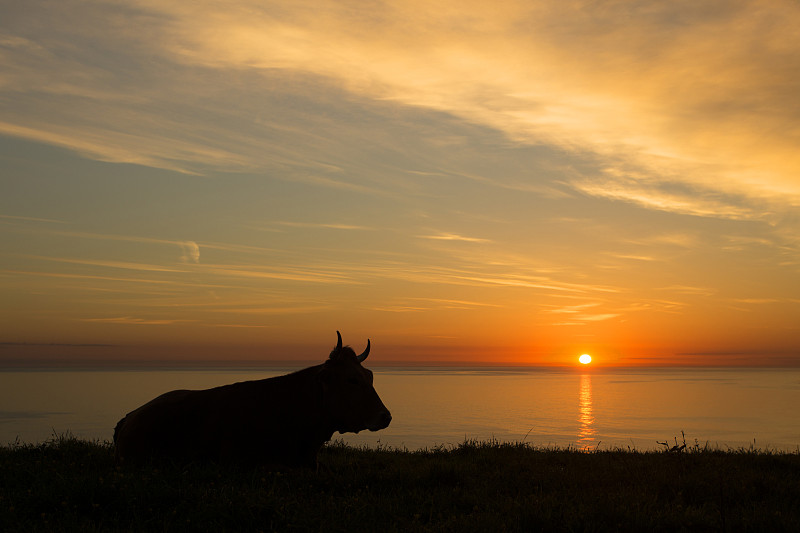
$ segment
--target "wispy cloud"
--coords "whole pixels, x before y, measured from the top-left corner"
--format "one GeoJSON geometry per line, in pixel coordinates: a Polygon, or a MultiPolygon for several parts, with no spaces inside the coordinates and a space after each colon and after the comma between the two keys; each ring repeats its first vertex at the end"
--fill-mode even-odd
{"type": "Polygon", "coordinates": [[[710,287],[679,285],[669,285],[671,286],[661,287],[655,289],[661,291],[682,294],[704,296],[711,296],[715,294],[716,290],[710,287]]]}
{"type": "Polygon", "coordinates": [[[192,320],[172,319],[155,319],[126,316],[120,316],[118,317],[94,318],[83,318],[78,320],[87,322],[119,324],[132,325],[143,325],[147,326],[160,325],[170,325],[182,323],[192,322],[192,320]]]}
{"type": "Polygon", "coordinates": [[[545,304],[543,311],[547,313],[559,315],[567,315],[565,321],[559,322],[555,325],[566,326],[575,326],[582,325],[593,322],[599,322],[612,319],[621,316],[621,312],[601,312],[593,313],[588,310],[601,308],[604,304],[600,302],[592,302],[588,303],[565,306],[560,306],[545,304]]]}
{"type": "Polygon", "coordinates": [[[615,258],[622,259],[628,259],[637,261],[641,261],[650,262],[659,260],[656,257],[645,255],[626,254],[618,253],[609,253],[608,255],[615,258]]]}
{"type": "Polygon", "coordinates": [[[491,242],[487,239],[474,237],[470,237],[457,234],[453,233],[446,233],[442,232],[444,233],[440,233],[429,235],[419,235],[419,238],[432,240],[449,241],[454,241],[474,243],[482,243],[491,242]]]}
{"type": "Polygon", "coordinates": [[[608,320],[620,316],[618,313],[604,313],[602,314],[592,314],[594,315],[587,314],[579,315],[574,318],[580,321],[596,322],[608,320]]]}
{"type": "Polygon", "coordinates": [[[586,285],[549,281],[521,275],[512,275],[505,276],[475,275],[457,275],[452,277],[461,280],[474,282],[479,284],[494,285],[535,289],[541,289],[551,291],[583,293],[596,291],[601,292],[616,292],[617,288],[591,285],[586,285]]]}
{"type": "Polygon", "coordinates": [[[755,305],[776,303],[780,301],[779,299],[771,298],[737,298],[732,300],[737,303],[750,304],[757,304],[755,305]]]}
{"type": "MultiPolygon", "coordinates": [[[[126,285],[149,284],[174,287],[179,287],[196,289],[200,288],[209,289],[236,289],[241,288],[228,284],[203,282],[199,281],[191,281],[169,279],[141,278],[68,273],[15,270],[0,270],[0,274],[12,276],[38,277],[71,280],[83,280],[91,282],[109,282],[122,284],[126,285]]],[[[141,289],[132,287],[128,290],[141,294],[141,289]]]]}
{"type": "Polygon", "coordinates": [[[297,314],[316,313],[331,309],[330,306],[324,305],[302,306],[278,306],[270,307],[260,306],[250,307],[242,305],[238,305],[235,307],[218,309],[219,312],[237,314],[260,315],[284,315],[297,314]]]}
{"type": "Polygon", "coordinates": [[[320,223],[302,222],[280,221],[276,224],[283,226],[301,228],[320,228],[325,229],[348,230],[359,230],[363,231],[368,230],[374,230],[377,228],[366,227],[368,226],[338,223],[320,223]]]}
{"type": "Polygon", "coordinates": [[[697,247],[700,243],[700,239],[698,235],[692,233],[680,232],[666,232],[664,233],[659,233],[642,238],[632,239],[628,239],[624,242],[639,246],[661,246],[665,245],[686,248],[692,248],[697,247]]]}
{"type": "Polygon", "coordinates": [[[266,267],[261,269],[236,265],[205,265],[205,272],[219,276],[241,278],[268,279],[290,281],[318,283],[334,283],[357,284],[361,282],[353,278],[346,272],[341,272],[328,269],[315,269],[311,267],[293,267],[289,266],[277,268],[266,267]]]}
{"type": "Polygon", "coordinates": [[[602,304],[598,303],[589,303],[587,304],[581,304],[570,306],[559,306],[561,307],[550,306],[551,308],[545,310],[545,312],[553,313],[558,314],[575,314],[580,313],[589,308],[596,307],[602,304]]]}
{"type": "Polygon", "coordinates": [[[0,342],[0,347],[13,346],[46,347],[66,347],[89,348],[106,348],[119,346],[114,344],[84,343],[38,343],[16,342],[0,342]]]}
{"type": "Polygon", "coordinates": [[[373,307],[372,310],[380,312],[395,313],[409,313],[429,311],[431,308],[424,306],[420,306],[397,304],[390,305],[382,305],[373,307]]]}
{"type": "Polygon", "coordinates": [[[713,198],[713,193],[688,193],[682,194],[663,191],[654,186],[648,190],[634,180],[626,179],[616,181],[610,180],[602,181],[576,181],[571,184],[575,189],[590,195],[634,204],[644,208],[687,215],[738,220],[751,220],[764,218],[768,214],[749,207],[720,201],[713,198]]]}
{"type": "Polygon", "coordinates": [[[644,302],[633,302],[617,309],[621,314],[630,313],[634,313],[652,311],[664,313],[676,314],[688,305],[687,303],[673,300],[653,299],[651,298],[644,302]]]}
{"type": "Polygon", "coordinates": [[[239,324],[212,324],[212,327],[229,328],[255,329],[266,329],[274,326],[263,325],[239,324]]]}
{"type": "Polygon", "coordinates": [[[500,305],[488,302],[446,299],[440,298],[412,298],[409,300],[414,300],[423,302],[427,302],[447,308],[458,308],[462,309],[480,307],[501,307],[500,305]]]}
{"type": "MultiPolygon", "coordinates": [[[[684,2],[635,9],[624,3],[593,9],[578,1],[549,6],[513,2],[500,9],[480,4],[439,4],[437,10],[421,17],[417,4],[392,2],[383,6],[390,18],[373,11],[356,18],[344,5],[295,3],[283,16],[252,17],[255,3],[221,11],[208,4],[190,7],[180,2],[158,7],[174,17],[168,45],[179,60],[217,68],[230,67],[294,68],[342,80],[352,92],[447,112],[503,131],[519,141],[554,143],[570,150],[583,149],[610,161],[618,160],[650,171],[653,176],[702,185],[710,190],[781,201],[781,195],[797,199],[800,191],[786,170],[797,169],[796,141],[770,132],[788,132],[783,126],[797,120],[800,110],[793,105],[796,83],[787,65],[798,65],[795,26],[800,17],[797,5],[786,3],[766,9],[757,2],[740,2],[707,12],[684,2]],[[769,46],[749,46],[755,36],[768,39],[769,46]],[[727,87],[727,100],[720,101],[719,86],[727,87]],[[635,91],[628,81],[631,72],[636,72],[635,91]],[[664,60],[652,61],[656,50],[664,60]],[[723,34],[728,46],[718,46],[723,34]]],[[[615,188],[575,185],[590,193],[637,203],[648,208],[715,216],[747,216],[747,208],[648,193],[619,182],[615,188]]]]}
{"type": "Polygon", "coordinates": [[[183,262],[199,264],[200,256],[200,249],[196,242],[190,241],[186,241],[184,242],[178,242],[179,245],[183,251],[181,258],[183,262]]]}
{"type": "Polygon", "coordinates": [[[502,306],[493,303],[461,300],[446,299],[438,298],[418,298],[412,298],[402,299],[388,305],[375,306],[373,309],[377,311],[401,313],[430,311],[439,310],[474,310],[489,307],[498,308],[502,306]]]}
{"type": "MultiPolygon", "coordinates": [[[[115,50],[164,59],[189,69],[247,72],[293,71],[334,81],[358,97],[437,111],[498,130],[517,142],[557,146],[571,153],[585,153],[612,168],[627,169],[599,184],[581,179],[568,182],[582,192],[656,209],[703,216],[753,218],[764,210],[749,203],[761,199],[778,206],[797,205],[800,189],[794,177],[800,167],[794,124],[800,119],[796,101],[799,39],[795,31],[800,15],[796,2],[782,2],[766,7],[754,1],[719,4],[708,11],[691,2],[591,5],[575,0],[556,4],[506,3],[502,9],[477,2],[440,2],[435,10],[423,9],[415,2],[389,1],[377,9],[354,10],[337,2],[290,2],[278,8],[251,0],[223,6],[207,1],[157,3],[137,0],[123,18],[117,5],[67,3],[40,14],[39,23],[54,29],[45,37],[20,24],[6,35],[5,65],[14,73],[12,87],[35,98],[46,87],[49,99],[70,98],[77,108],[57,107],[40,98],[50,121],[8,112],[0,125],[1,132],[69,147],[99,158],[194,171],[197,162],[231,168],[260,168],[265,164],[264,142],[275,138],[268,128],[259,129],[259,142],[217,122],[214,134],[205,122],[192,122],[193,136],[168,105],[213,98],[202,83],[183,83],[145,71],[140,82],[72,59],[64,64],[48,51],[70,42],[85,26],[115,50]],[[697,197],[641,188],[636,172],[645,172],[652,181],[696,185],[697,197]],[[91,120],[76,95],[104,107],[101,115],[115,118],[105,123],[91,120]],[[164,100],[147,107],[148,84],[159,84],[164,100]],[[43,83],[42,72],[54,72],[61,83],[43,83]],[[742,205],[714,200],[720,194],[742,199],[742,205]],[[105,27],[96,24],[99,19],[117,21],[105,27]],[[125,123],[125,128],[108,127],[113,123],[125,123]]],[[[331,175],[330,161],[324,167],[306,177],[360,188],[367,185],[331,175]]],[[[198,70],[181,74],[201,77],[198,70]]],[[[297,163],[284,152],[288,165],[297,163]]],[[[222,108],[214,99],[209,107],[222,108]]]]}
{"type": "MultiPolygon", "coordinates": [[[[53,230],[47,229],[41,229],[39,230],[25,230],[48,235],[69,238],[79,239],[102,240],[118,242],[126,242],[148,244],[165,245],[177,247],[180,251],[180,260],[185,263],[199,263],[200,255],[200,246],[195,242],[190,240],[184,241],[131,235],[109,234],[86,232],[53,230]]],[[[209,247],[222,249],[225,245],[214,244],[210,244],[209,247]]],[[[248,247],[251,252],[256,247],[248,247]]],[[[231,249],[230,245],[227,249],[231,249]]]]}
{"type": "Polygon", "coordinates": [[[28,256],[30,259],[79,265],[117,269],[151,272],[178,273],[184,273],[189,272],[188,270],[159,265],[140,263],[121,261],[83,259],[60,257],[34,256],[28,256]]]}
{"type": "Polygon", "coordinates": [[[4,221],[7,222],[40,222],[45,223],[64,224],[67,222],[53,219],[22,216],[4,215],[0,214],[0,222],[4,221]]]}

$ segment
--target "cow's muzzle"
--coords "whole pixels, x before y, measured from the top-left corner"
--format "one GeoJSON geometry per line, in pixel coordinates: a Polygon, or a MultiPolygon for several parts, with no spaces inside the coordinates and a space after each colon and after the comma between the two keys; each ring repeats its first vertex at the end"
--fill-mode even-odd
{"type": "Polygon", "coordinates": [[[391,422],[392,418],[391,413],[387,410],[383,410],[379,415],[376,420],[368,429],[371,431],[377,431],[388,427],[391,422]]]}

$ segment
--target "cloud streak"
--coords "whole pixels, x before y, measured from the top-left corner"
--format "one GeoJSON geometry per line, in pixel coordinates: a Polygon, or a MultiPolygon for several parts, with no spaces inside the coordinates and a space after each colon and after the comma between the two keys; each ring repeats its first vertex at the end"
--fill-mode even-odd
{"type": "Polygon", "coordinates": [[[115,324],[149,326],[166,326],[183,323],[192,322],[191,320],[173,319],[154,319],[126,316],[122,316],[118,317],[96,318],[82,318],[81,321],[86,322],[113,324],[115,324]]]}
{"type": "MultiPolygon", "coordinates": [[[[597,179],[585,176],[567,183],[586,194],[670,212],[737,219],[758,217],[765,211],[762,202],[782,210],[800,204],[800,186],[794,177],[800,172],[800,135],[794,126],[800,119],[797,101],[800,39],[795,30],[800,20],[797,2],[778,1],[768,7],[756,1],[716,2],[703,8],[691,2],[590,5],[577,0],[548,4],[509,1],[502,8],[478,2],[444,2],[433,11],[416,2],[388,1],[378,9],[352,9],[346,2],[245,2],[223,6],[209,1],[162,3],[138,0],[127,11],[113,4],[69,4],[41,15],[43,25],[64,17],[75,22],[74,31],[88,30],[84,43],[105,39],[115,49],[144,54],[201,71],[252,72],[256,83],[259,71],[302,73],[327,79],[362,98],[443,112],[500,131],[516,142],[551,145],[597,159],[608,170],[597,179]],[[674,182],[691,185],[696,193],[659,191],[659,184],[674,182]],[[88,27],[103,18],[113,23],[88,27]]],[[[235,133],[234,123],[216,122],[214,135],[204,121],[182,122],[172,113],[161,114],[157,131],[150,123],[165,108],[181,99],[210,104],[202,83],[191,84],[195,93],[183,94],[158,72],[141,72],[143,81],[160,80],[160,102],[140,84],[126,88],[121,73],[108,77],[94,64],[75,60],[59,67],[52,52],[74,37],[66,25],[46,37],[35,35],[23,14],[5,38],[3,61],[14,75],[5,85],[34,96],[45,87],[49,97],[81,98],[103,104],[105,115],[121,119],[122,128],[66,115],[63,107],[48,114],[48,122],[6,110],[0,120],[0,132],[65,146],[99,158],[197,172],[200,164],[231,168],[260,168],[266,164],[257,147],[276,164],[279,153],[262,150],[274,137],[269,125],[259,126],[260,142],[235,133]],[[45,68],[55,77],[43,84],[45,68]],[[188,125],[196,134],[183,133],[188,125]]],[[[308,174],[308,179],[347,183],[343,177],[332,178],[327,170],[308,174]]]]}
{"type": "Polygon", "coordinates": [[[37,222],[48,223],[63,224],[66,222],[52,219],[22,216],[4,215],[0,214],[0,221],[3,222],[13,223],[26,222],[37,222]]]}
{"type": "MultiPolygon", "coordinates": [[[[219,11],[206,2],[201,9],[174,2],[162,7],[175,21],[164,44],[177,60],[217,68],[280,68],[301,70],[341,80],[351,92],[442,111],[499,129],[518,141],[555,144],[567,149],[588,151],[622,169],[626,179],[609,185],[582,185],[584,190],[607,197],[635,201],[646,207],[705,215],[716,211],[688,204],[690,197],[657,198],[630,189],[630,169],[646,169],[654,179],[677,180],[722,193],[775,202],[798,202],[800,187],[792,177],[798,171],[797,134],[790,125],[800,119],[796,98],[799,40],[794,29],[800,19],[800,8],[794,2],[779,2],[767,8],[758,2],[717,3],[714,8],[700,8],[691,2],[618,4],[601,7],[570,0],[556,4],[507,3],[503,9],[478,3],[440,4],[435,12],[411,2],[386,2],[383,11],[354,16],[348,7],[332,3],[294,3],[276,16],[261,4],[240,4],[239,9],[219,11]]],[[[741,216],[735,205],[729,205],[730,215],[741,216]]]]}
{"type": "Polygon", "coordinates": [[[420,235],[419,237],[423,239],[443,241],[452,241],[472,243],[484,243],[491,242],[487,239],[472,237],[465,236],[453,233],[437,233],[439,234],[427,235],[420,235]]]}
{"type": "Polygon", "coordinates": [[[276,223],[281,226],[300,228],[314,228],[325,229],[348,230],[373,231],[376,229],[365,226],[348,224],[336,223],[321,223],[299,222],[281,221],[276,223]]]}

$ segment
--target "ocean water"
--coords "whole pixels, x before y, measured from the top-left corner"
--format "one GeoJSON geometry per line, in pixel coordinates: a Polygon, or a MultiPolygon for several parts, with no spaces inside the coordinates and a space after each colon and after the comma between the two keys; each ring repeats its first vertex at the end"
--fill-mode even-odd
{"type": "MultiPolygon", "coordinates": [[[[334,436],[349,443],[368,446],[385,445],[415,449],[457,445],[467,439],[525,442],[535,445],[589,449],[628,448],[640,450],[662,449],[659,441],[697,443],[727,449],[749,448],[789,451],[800,450],[800,369],[595,369],[585,373],[569,370],[524,368],[374,368],[376,388],[394,418],[386,430],[334,436]]],[[[269,377],[295,370],[290,368],[201,370],[10,370],[0,372],[0,444],[17,441],[35,443],[68,431],[81,438],[111,440],[115,423],[128,412],[164,392],[178,388],[200,389],[238,381],[269,377]]]]}

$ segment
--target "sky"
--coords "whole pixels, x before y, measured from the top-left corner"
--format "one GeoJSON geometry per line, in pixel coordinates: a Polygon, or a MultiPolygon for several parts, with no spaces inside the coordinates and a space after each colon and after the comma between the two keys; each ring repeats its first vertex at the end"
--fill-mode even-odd
{"type": "Polygon", "coordinates": [[[358,351],[371,338],[373,362],[572,365],[581,353],[591,353],[596,365],[800,365],[800,1],[752,1],[378,1],[0,0],[0,363],[50,361],[322,360],[336,341],[336,330],[358,351]]]}

